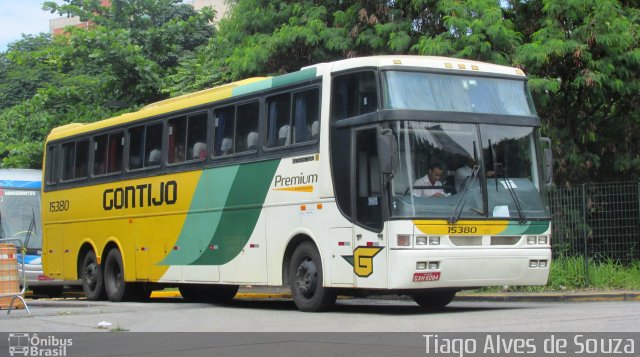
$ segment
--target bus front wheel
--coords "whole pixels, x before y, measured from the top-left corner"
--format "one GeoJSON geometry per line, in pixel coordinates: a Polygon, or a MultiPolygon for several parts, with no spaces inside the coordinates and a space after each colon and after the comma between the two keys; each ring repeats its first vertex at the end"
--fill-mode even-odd
{"type": "Polygon", "coordinates": [[[413,300],[421,307],[427,309],[441,309],[448,305],[455,297],[457,290],[445,290],[443,291],[434,291],[417,294],[412,295],[413,300]]]}
{"type": "Polygon", "coordinates": [[[315,312],[325,311],[335,303],[336,295],[331,289],[323,286],[323,274],[322,265],[319,253],[313,244],[309,242],[304,242],[297,247],[292,256],[291,263],[289,269],[289,278],[292,295],[295,304],[300,311],[315,312]]]}
{"type": "Polygon", "coordinates": [[[84,258],[82,266],[81,275],[83,290],[88,300],[95,301],[100,300],[104,300],[105,296],[102,268],[98,262],[94,251],[88,251],[84,258]]]}
{"type": "Polygon", "coordinates": [[[124,276],[124,272],[121,253],[118,249],[113,249],[108,252],[105,262],[104,277],[104,283],[107,296],[110,301],[115,302],[119,302],[128,299],[134,292],[135,285],[130,283],[125,283],[124,276]]]}

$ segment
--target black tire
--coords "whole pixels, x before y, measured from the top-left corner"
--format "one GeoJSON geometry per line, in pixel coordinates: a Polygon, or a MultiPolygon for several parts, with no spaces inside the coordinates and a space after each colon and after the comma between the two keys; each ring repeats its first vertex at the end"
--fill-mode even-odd
{"type": "Polygon", "coordinates": [[[434,291],[417,294],[412,295],[413,300],[421,307],[427,309],[441,309],[448,305],[455,297],[457,290],[442,290],[440,291],[434,291]]]}
{"type": "Polygon", "coordinates": [[[92,251],[88,251],[83,260],[81,274],[82,285],[84,293],[88,300],[94,301],[103,300],[105,299],[106,295],[103,282],[103,274],[101,265],[97,261],[96,254],[92,251]]]}
{"type": "Polygon", "coordinates": [[[109,251],[105,260],[104,275],[104,283],[106,294],[109,300],[113,302],[118,302],[128,300],[134,295],[136,286],[132,283],[125,283],[124,276],[124,270],[121,253],[118,249],[113,249],[109,251]]]}
{"type": "Polygon", "coordinates": [[[319,253],[314,245],[310,242],[304,242],[297,247],[292,256],[289,268],[289,278],[292,295],[295,304],[299,310],[307,312],[318,312],[325,311],[335,304],[336,298],[336,293],[329,288],[323,287],[323,275],[322,264],[319,253]]]}
{"type": "Polygon", "coordinates": [[[44,295],[50,298],[57,298],[62,296],[64,288],[64,286],[41,286],[39,287],[32,287],[31,289],[33,294],[36,295],[44,295]]]}
{"type": "Polygon", "coordinates": [[[201,284],[200,284],[187,284],[179,286],[179,291],[184,299],[193,302],[227,303],[234,298],[239,288],[238,285],[201,284]]]}

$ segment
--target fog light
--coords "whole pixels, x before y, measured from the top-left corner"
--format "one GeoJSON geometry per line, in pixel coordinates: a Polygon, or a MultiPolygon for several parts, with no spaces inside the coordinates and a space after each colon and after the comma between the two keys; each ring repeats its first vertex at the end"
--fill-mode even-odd
{"type": "Polygon", "coordinates": [[[540,260],[538,264],[538,267],[542,268],[546,268],[547,266],[547,261],[545,260],[540,260]]]}
{"type": "Polygon", "coordinates": [[[397,235],[397,245],[400,246],[410,246],[410,235],[397,235]]]}
{"type": "Polygon", "coordinates": [[[548,243],[548,237],[546,236],[539,236],[538,239],[538,244],[545,245],[548,243]]]}
{"type": "Polygon", "coordinates": [[[440,237],[438,236],[430,236],[429,238],[428,236],[428,241],[429,245],[440,245],[440,237]]]}
{"type": "Polygon", "coordinates": [[[427,245],[427,237],[423,236],[420,236],[416,237],[416,245],[418,246],[422,246],[427,245]]]}
{"type": "Polygon", "coordinates": [[[439,262],[429,262],[428,267],[429,270],[437,270],[439,267],[439,262]]]}
{"type": "Polygon", "coordinates": [[[529,263],[529,267],[532,268],[536,268],[538,265],[538,261],[536,260],[531,260],[529,263]]]}
{"type": "Polygon", "coordinates": [[[416,270],[426,270],[427,268],[427,263],[425,262],[417,262],[416,265],[416,270]]]}
{"type": "Polygon", "coordinates": [[[539,237],[533,236],[527,236],[527,244],[531,244],[532,245],[537,243],[537,238],[539,237]]]}

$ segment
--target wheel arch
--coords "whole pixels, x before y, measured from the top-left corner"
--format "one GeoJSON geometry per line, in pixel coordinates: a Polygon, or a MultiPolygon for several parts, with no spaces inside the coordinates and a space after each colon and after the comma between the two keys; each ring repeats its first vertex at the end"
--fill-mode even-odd
{"type": "MultiPolygon", "coordinates": [[[[282,266],[282,281],[283,285],[288,285],[290,281],[289,278],[289,267],[293,254],[298,246],[305,242],[309,242],[314,245],[320,256],[321,261],[324,260],[323,259],[321,251],[316,241],[314,240],[309,232],[299,232],[293,235],[287,244],[283,255],[282,266]]],[[[324,262],[322,262],[322,266],[324,267],[324,262]]]]}

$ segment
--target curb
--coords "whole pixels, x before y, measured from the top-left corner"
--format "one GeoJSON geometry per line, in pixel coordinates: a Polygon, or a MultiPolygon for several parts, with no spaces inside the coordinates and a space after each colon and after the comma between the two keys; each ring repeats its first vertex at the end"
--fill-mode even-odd
{"type": "MultiPolygon", "coordinates": [[[[590,302],[623,301],[636,302],[640,301],[640,292],[626,292],[620,292],[566,293],[529,293],[525,294],[513,293],[484,294],[478,293],[463,293],[459,294],[455,297],[455,301],[492,302],[590,302]]],[[[238,299],[292,299],[291,293],[287,292],[239,292],[235,298],[238,299]]],[[[154,291],[151,296],[153,298],[181,298],[179,291],[154,291]]],[[[369,298],[386,300],[393,299],[405,300],[411,298],[401,295],[384,295],[380,296],[372,296],[369,298]]]]}

